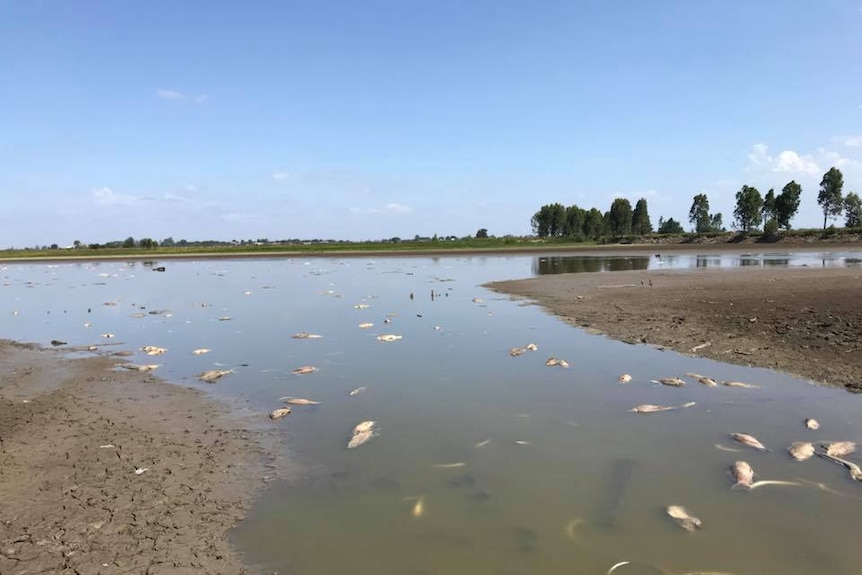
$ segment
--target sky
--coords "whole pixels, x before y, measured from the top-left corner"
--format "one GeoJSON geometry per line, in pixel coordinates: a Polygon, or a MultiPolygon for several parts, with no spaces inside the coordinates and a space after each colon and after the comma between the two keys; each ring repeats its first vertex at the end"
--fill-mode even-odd
{"type": "Polygon", "coordinates": [[[822,214],[816,200],[822,174],[834,165],[844,173],[845,190],[862,194],[862,0],[542,0],[218,1],[0,0],[0,247],[103,242],[133,238],[205,240],[315,238],[357,240],[424,235],[473,235],[481,227],[494,236],[530,234],[530,218],[543,204],[555,202],[606,211],[615,197],[646,198],[653,224],[673,216],[687,227],[693,195],[707,193],[711,209],[731,224],[735,194],[744,183],[765,192],[795,179],[804,188],[795,227],[821,227],[822,214]]]}

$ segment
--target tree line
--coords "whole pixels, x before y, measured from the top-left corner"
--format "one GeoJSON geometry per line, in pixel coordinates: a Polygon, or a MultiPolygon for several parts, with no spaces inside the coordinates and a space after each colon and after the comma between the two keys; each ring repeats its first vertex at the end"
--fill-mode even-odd
{"type": "MultiPolygon", "coordinates": [[[[641,236],[653,233],[646,198],[639,199],[633,209],[628,199],[616,198],[605,213],[594,207],[588,210],[573,205],[568,207],[558,203],[544,205],[531,217],[531,229],[540,238],[566,237],[578,241],[599,239],[605,237],[641,236]]],[[[743,233],[759,231],[762,223],[764,234],[773,235],[780,229],[790,230],[792,220],[798,212],[802,191],[800,183],[791,180],[776,196],[774,189],[770,189],[764,197],[754,186],[744,185],[735,195],[736,202],[733,214],[733,227],[743,233]]],[[[857,194],[851,192],[843,197],[843,176],[838,168],[833,167],[823,175],[817,200],[824,213],[824,231],[830,218],[834,219],[845,213],[845,227],[854,228],[862,226],[862,202],[857,194]]],[[[707,194],[701,193],[694,196],[689,213],[689,222],[694,233],[726,232],[722,213],[711,213],[707,194]]],[[[672,218],[659,217],[657,233],[662,234],[685,233],[682,225],[672,218]]]]}

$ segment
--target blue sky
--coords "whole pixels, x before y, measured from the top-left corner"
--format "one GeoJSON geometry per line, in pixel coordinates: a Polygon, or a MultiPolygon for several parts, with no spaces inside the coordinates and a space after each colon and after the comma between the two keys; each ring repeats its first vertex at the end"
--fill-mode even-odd
{"type": "Polygon", "coordinates": [[[823,220],[815,199],[821,176],[832,165],[845,172],[845,193],[862,189],[862,0],[604,0],[535,2],[487,0],[246,1],[201,0],[129,2],[82,0],[0,0],[0,247],[147,237],[180,239],[305,238],[374,239],[394,236],[472,234],[482,226],[495,235],[529,233],[529,218],[542,204],[555,202],[608,209],[614,197],[647,198],[652,219],[673,217],[686,223],[693,195],[704,191],[729,225],[736,191],[744,184],[779,189],[793,178],[804,186],[797,226],[819,227],[823,220]]]}

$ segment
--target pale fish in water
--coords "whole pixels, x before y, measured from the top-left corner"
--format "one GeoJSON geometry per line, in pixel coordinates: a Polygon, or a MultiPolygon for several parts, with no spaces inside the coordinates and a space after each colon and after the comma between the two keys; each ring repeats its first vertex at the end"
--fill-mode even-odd
{"type": "Polygon", "coordinates": [[[698,380],[702,378],[703,378],[707,377],[703,375],[698,373],[692,372],[686,372],[684,375],[691,378],[695,380],[698,380]]]}
{"type": "Polygon", "coordinates": [[[721,385],[729,387],[742,388],[756,388],[757,386],[752,384],[736,381],[721,381],[721,385]]]}
{"type": "Polygon", "coordinates": [[[370,421],[365,421],[361,422],[354,427],[353,432],[354,435],[367,432],[373,430],[377,422],[368,420],[370,421]]]}
{"type": "Polygon", "coordinates": [[[218,321],[230,321],[232,318],[228,316],[222,316],[218,318],[218,321]]]}
{"type": "Polygon", "coordinates": [[[511,348],[509,352],[511,356],[516,357],[514,356],[519,356],[525,353],[526,349],[524,348],[511,348]]]}
{"type": "Polygon", "coordinates": [[[678,409],[690,407],[696,405],[696,402],[690,402],[677,406],[660,406],[649,404],[644,404],[628,410],[629,412],[642,413],[653,413],[678,409]]]}
{"type": "Polygon", "coordinates": [[[424,496],[420,496],[417,500],[412,510],[412,516],[415,518],[420,518],[424,513],[424,496]]]}
{"type": "Polygon", "coordinates": [[[821,444],[826,450],[826,454],[832,457],[843,457],[854,452],[856,448],[856,443],[851,441],[841,441],[839,442],[825,442],[821,444]]]}
{"type": "Polygon", "coordinates": [[[449,463],[433,464],[434,467],[444,469],[448,469],[464,467],[467,464],[463,462],[455,462],[453,463],[449,463]]]}
{"type": "Polygon", "coordinates": [[[357,304],[353,306],[356,309],[367,309],[371,306],[368,304],[357,304]]]}
{"type": "Polygon", "coordinates": [[[284,408],[280,408],[276,409],[270,413],[269,417],[272,419],[278,419],[286,416],[291,413],[291,410],[288,406],[284,408]]]}
{"type": "Polygon", "coordinates": [[[377,340],[383,342],[392,342],[397,341],[402,339],[402,335],[385,334],[377,336],[377,340]]]}
{"type": "Polygon", "coordinates": [[[700,384],[710,387],[715,387],[718,385],[717,384],[716,380],[708,377],[702,377],[697,380],[700,384]]]}
{"type": "Polygon", "coordinates": [[[744,461],[737,461],[731,468],[731,473],[736,482],[731,488],[744,488],[750,490],[763,486],[771,485],[798,486],[802,484],[793,482],[777,480],[768,480],[753,482],[754,472],[750,465],[744,461]]]}
{"type": "Polygon", "coordinates": [[[349,441],[347,447],[349,449],[353,449],[360,446],[364,444],[373,438],[375,434],[373,430],[366,431],[354,434],[349,441]]]}
{"type": "Polygon", "coordinates": [[[758,440],[750,434],[742,433],[731,433],[730,435],[732,439],[738,443],[757,449],[761,451],[768,451],[768,449],[758,440]]]}
{"type": "Polygon", "coordinates": [[[317,371],[317,368],[313,366],[302,366],[293,370],[292,369],[292,373],[296,375],[300,375],[309,374],[317,371]]]}
{"type": "Polygon", "coordinates": [[[367,386],[362,386],[352,390],[349,392],[349,396],[355,396],[367,390],[367,386]]]}
{"type": "Polygon", "coordinates": [[[514,442],[518,445],[527,446],[525,445],[530,445],[530,442],[528,441],[521,440],[517,440],[514,442]]]}
{"type": "Polygon", "coordinates": [[[370,322],[365,322],[358,324],[358,326],[361,329],[368,329],[374,326],[374,324],[370,322]]]}
{"type": "Polygon", "coordinates": [[[475,297],[470,300],[474,303],[482,303],[483,301],[483,299],[476,297],[475,297]]]}
{"type": "Polygon", "coordinates": [[[813,444],[809,442],[794,442],[788,449],[788,451],[795,461],[803,461],[809,459],[815,452],[813,444]]]}
{"type": "Polygon", "coordinates": [[[675,505],[671,505],[667,507],[666,513],[672,518],[683,528],[688,531],[693,531],[702,527],[702,521],[698,518],[691,515],[689,513],[683,506],[675,505]]]}
{"type": "Polygon", "coordinates": [[[280,399],[290,405],[301,405],[305,406],[310,405],[319,405],[321,402],[302,398],[285,397],[280,399]]]}
{"type": "Polygon", "coordinates": [[[569,363],[565,360],[560,359],[553,357],[546,359],[546,366],[552,367],[557,366],[565,368],[569,368],[569,363]]]}
{"type": "Polygon", "coordinates": [[[148,355],[152,356],[153,355],[159,355],[164,354],[167,350],[167,348],[160,347],[156,346],[151,346],[147,345],[149,346],[144,346],[140,348],[143,351],[148,355]]]}
{"type": "Polygon", "coordinates": [[[482,441],[475,444],[474,447],[477,448],[481,448],[487,445],[491,442],[490,438],[487,439],[482,441]]]}
{"type": "Polygon", "coordinates": [[[579,542],[579,539],[577,535],[577,529],[586,521],[581,518],[574,518],[566,524],[564,528],[564,532],[568,539],[574,542],[579,542]]]}
{"type": "Polygon", "coordinates": [[[199,379],[208,383],[212,383],[224,376],[228,374],[233,373],[233,370],[222,370],[217,369],[213,370],[208,370],[200,373],[197,376],[199,379]]]}
{"type": "Polygon", "coordinates": [[[658,383],[666,386],[677,387],[681,387],[685,385],[685,381],[679,378],[660,378],[657,380],[652,380],[653,383],[658,383]]]}
{"type": "Polygon", "coordinates": [[[851,479],[862,482],[862,469],[859,465],[837,456],[833,456],[828,454],[818,453],[819,456],[838,464],[842,465],[848,469],[851,479]]]}
{"type": "Polygon", "coordinates": [[[294,339],[319,339],[323,337],[323,336],[316,334],[305,332],[299,332],[291,336],[294,339]]]}
{"type": "Polygon", "coordinates": [[[618,381],[621,383],[628,383],[632,380],[632,376],[631,375],[626,373],[619,376],[618,381]]]}
{"type": "Polygon", "coordinates": [[[819,422],[816,420],[812,418],[806,418],[804,421],[805,426],[809,429],[814,430],[818,430],[820,426],[819,422]]]}
{"type": "Polygon", "coordinates": [[[160,364],[146,364],[142,365],[130,364],[121,364],[120,367],[130,370],[142,372],[152,371],[160,367],[160,364]]]}
{"type": "Polygon", "coordinates": [[[100,335],[104,338],[111,338],[115,337],[115,334],[111,333],[104,333],[100,335]]]}
{"type": "Polygon", "coordinates": [[[211,349],[204,348],[200,348],[192,351],[193,354],[198,355],[203,355],[208,353],[212,351],[211,349]]]}
{"type": "Polygon", "coordinates": [[[538,347],[537,344],[533,343],[528,343],[525,347],[526,350],[533,351],[538,351],[538,347]]]}

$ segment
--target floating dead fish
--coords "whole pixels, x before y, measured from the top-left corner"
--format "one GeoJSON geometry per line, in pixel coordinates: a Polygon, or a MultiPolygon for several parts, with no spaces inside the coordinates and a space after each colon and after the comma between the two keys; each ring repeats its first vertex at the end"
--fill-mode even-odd
{"type": "Polygon", "coordinates": [[[286,416],[291,413],[291,410],[288,406],[284,408],[279,408],[272,411],[268,416],[272,419],[278,419],[286,416]]]}
{"type": "Polygon", "coordinates": [[[392,342],[397,341],[402,339],[402,335],[385,334],[377,336],[377,340],[383,342],[392,342]]]}
{"type": "Polygon", "coordinates": [[[735,381],[721,381],[721,385],[729,387],[742,388],[757,388],[758,386],[751,384],[743,382],[735,381]]]}
{"type": "Polygon", "coordinates": [[[690,515],[688,511],[683,506],[675,505],[671,505],[667,507],[666,513],[672,518],[683,528],[688,531],[692,532],[702,527],[702,521],[698,518],[690,515]]]}
{"type": "Polygon", "coordinates": [[[546,360],[545,364],[550,367],[557,366],[564,368],[569,368],[569,363],[565,360],[560,359],[553,357],[546,360]]]}
{"type": "Polygon", "coordinates": [[[349,392],[349,396],[355,396],[367,390],[367,386],[362,386],[352,390],[349,392]]]}
{"type": "Polygon", "coordinates": [[[477,443],[474,447],[477,448],[481,448],[487,445],[491,442],[490,438],[487,439],[477,443]]]}
{"type": "Polygon", "coordinates": [[[111,338],[115,337],[115,334],[111,333],[104,333],[100,335],[102,336],[100,337],[107,338],[111,338]]]}
{"type": "Polygon", "coordinates": [[[528,343],[525,347],[526,350],[533,351],[538,351],[538,347],[537,344],[533,343],[528,343]]]}
{"type": "Polygon", "coordinates": [[[744,488],[749,490],[753,490],[759,487],[769,485],[792,486],[800,486],[801,484],[794,482],[778,480],[769,480],[759,481],[752,483],[754,476],[754,472],[751,466],[746,461],[737,461],[731,468],[731,474],[736,482],[731,488],[744,488]]]}
{"type": "Polygon", "coordinates": [[[684,375],[691,378],[695,380],[698,380],[705,377],[707,377],[703,375],[698,373],[692,372],[686,372],[684,375]]]}
{"type": "Polygon", "coordinates": [[[363,309],[367,309],[371,306],[368,304],[357,304],[353,306],[355,307],[353,308],[361,310],[363,309]]]}
{"type": "Polygon", "coordinates": [[[370,421],[365,421],[361,422],[354,427],[353,434],[357,434],[362,433],[373,430],[377,422],[368,420],[370,421]]]}
{"type": "Polygon", "coordinates": [[[412,516],[415,518],[420,518],[424,513],[424,497],[420,496],[417,500],[412,510],[412,516]]]}
{"type": "Polygon", "coordinates": [[[313,366],[302,366],[293,370],[292,369],[292,373],[296,375],[300,375],[309,374],[317,371],[317,368],[313,366]]]}
{"type": "Polygon", "coordinates": [[[566,534],[567,538],[574,542],[579,542],[579,539],[577,535],[577,528],[584,524],[585,520],[582,518],[574,518],[565,525],[564,530],[565,535],[566,534]]]}
{"type": "Polygon", "coordinates": [[[483,299],[477,297],[473,297],[471,301],[474,303],[483,303],[483,299]]]}
{"type": "Polygon", "coordinates": [[[509,352],[511,356],[516,357],[514,356],[519,356],[525,353],[527,349],[523,348],[511,348],[509,352]]]}
{"type": "Polygon", "coordinates": [[[212,383],[224,376],[228,374],[233,373],[233,370],[222,370],[217,369],[213,370],[208,370],[201,373],[196,376],[203,381],[208,383],[212,383]]]}
{"type": "Polygon", "coordinates": [[[151,356],[164,354],[168,349],[156,346],[144,346],[139,348],[147,354],[151,356]]]}
{"type": "Polygon", "coordinates": [[[632,376],[629,374],[623,374],[619,376],[618,381],[621,383],[628,383],[632,380],[632,376]]]}
{"type": "Polygon", "coordinates": [[[86,328],[90,328],[92,327],[92,323],[88,322],[84,324],[85,329],[86,328]]]}
{"type": "Polygon", "coordinates": [[[788,451],[795,461],[803,461],[809,459],[815,452],[813,444],[809,442],[794,442],[788,449],[788,451]]]}
{"type": "Polygon", "coordinates": [[[686,385],[685,381],[679,378],[660,378],[657,380],[650,380],[654,383],[658,383],[667,386],[677,387],[681,387],[686,385]]]}
{"type": "Polygon", "coordinates": [[[856,448],[856,443],[851,441],[842,441],[838,442],[825,442],[821,443],[822,447],[826,448],[826,454],[832,457],[843,457],[854,452],[856,448]]]}
{"type": "Polygon", "coordinates": [[[290,405],[318,405],[322,402],[301,398],[285,397],[280,399],[290,405]]]}
{"type": "Polygon", "coordinates": [[[374,326],[374,324],[370,322],[364,322],[362,323],[361,323],[357,326],[361,329],[368,329],[374,326]]]}
{"type": "Polygon", "coordinates": [[[738,443],[757,449],[761,451],[769,451],[761,442],[751,435],[743,433],[731,433],[730,435],[732,439],[738,443]]]}
{"type": "Polygon", "coordinates": [[[299,332],[291,336],[294,339],[319,339],[323,337],[321,335],[304,332],[299,332]]]}
{"type": "Polygon", "coordinates": [[[530,442],[528,441],[521,440],[517,440],[514,442],[518,445],[527,446],[525,445],[530,445],[530,442]]]}
{"type": "Polygon", "coordinates": [[[809,429],[814,430],[818,430],[820,426],[819,422],[814,419],[810,418],[806,418],[804,421],[805,426],[809,429]]]}
{"type": "Polygon", "coordinates": [[[146,364],[142,365],[130,364],[121,364],[120,367],[129,370],[143,372],[151,371],[156,369],[161,366],[158,364],[146,364]]]}
{"type": "Polygon", "coordinates": [[[192,351],[193,354],[197,355],[201,355],[206,354],[212,351],[211,349],[204,348],[200,348],[192,351]]]}
{"type": "Polygon", "coordinates": [[[130,314],[130,317],[135,318],[142,318],[146,317],[146,314],[142,312],[136,312],[138,313],[134,313],[130,314]]]}
{"type": "Polygon", "coordinates": [[[696,402],[690,402],[677,406],[661,406],[649,404],[644,404],[628,410],[629,412],[644,413],[653,413],[674,410],[690,407],[696,405],[696,402]]]}
{"type": "Polygon", "coordinates": [[[348,443],[347,448],[349,449],[353,449],[362,445],[367,442],[375,436],[375,430],[376,422],[372,421],[364,421],[354,426],[353,435],[348,443]]]}
{"type": "Polygon", "coordinates": [[[463,462],[455,462],[453,463],[449,463],[433,464],[433,467],[444,469],[448,469],[464,467],[467,464],[463,462]]]}
{"type": "Polygon", "coordinates": [[[134,474],[137,475],[141,475],[146,472],[150,470],[149,468],[137,468],[134,470],[134,474]]]}
{"type": "Polygon", "coordinates": [[[818,453],[817,455],[838,464],[842,465],[848,469],[851,479],[862,482],[862,468],[858,465],[843,458],[825,453],[818,453]]]}
{"type": "Polygon", "coordinates": [[[707,377],[702,377],[697,380],[700,384],[710,387],[715,387],[717,386],[717,382],[715,379],[707,377]]]}
{"type": "Polygon", "coordinates": [[[218,318],[218,321],[230,321],[232,318],[228,316],[222,316],[218,318]]]}

